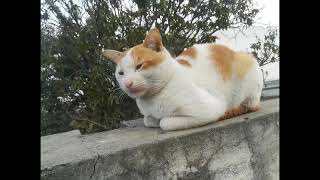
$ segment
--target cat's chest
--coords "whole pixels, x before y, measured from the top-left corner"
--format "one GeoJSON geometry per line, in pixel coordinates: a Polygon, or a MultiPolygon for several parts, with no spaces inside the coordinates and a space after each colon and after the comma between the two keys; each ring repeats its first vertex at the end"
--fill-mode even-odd
{"type": "Polygon", "coordinates": [[[150,115],[156,118],[161,118],[166,117],[171,115],[169,114],[173,112],[172,111],[173,107],[172,107],[166,102],[162,99],[150,99],[148,100],[137,100],[137,104],[140,110],[143,115],[150,115]]]}

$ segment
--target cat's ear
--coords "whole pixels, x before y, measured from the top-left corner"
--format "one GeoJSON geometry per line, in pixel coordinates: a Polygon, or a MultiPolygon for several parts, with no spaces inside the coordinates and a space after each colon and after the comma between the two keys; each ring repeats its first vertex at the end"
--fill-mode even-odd
{"type": "Polygon", "coordinates": [[[102,54],[106,59],[110,60],[115,63],[116,63],[120,62],[121,58],[122,58],[124,53],[122,52],[121,52],[114,50],[106,50],[102,49],[102,54]]]}
{"type": "Polygon", "coordinates": [[[143,45],[146,47],[151,49],[155,51],[159,51],[162,50],[163,47],[162,40],[159,30],[156,28],[154,28],[150,30],[147,34],[144,40],[143,45]]]}

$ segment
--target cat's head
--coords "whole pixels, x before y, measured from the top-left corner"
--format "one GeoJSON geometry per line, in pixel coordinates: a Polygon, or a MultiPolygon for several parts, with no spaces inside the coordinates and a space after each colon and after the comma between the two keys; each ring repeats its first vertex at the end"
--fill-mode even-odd
{"type": "Polygon", "coordinates": [[[107,59],[117,64],[116,69],[115,75],[121,89],[128,94],[131,98],[137,98],[156,93],[158,91],[163,87],[168,80],[169,75],[168,68],[166,68],[167,64],[171,59],[171,55],[162,44],[162,39],[160,33],[157,29],[151,29],[147,34],[142,44],[137,45],[131,48],[124,52],[120,52],[115,50],[103,50],[102,55],[107,59]]]}

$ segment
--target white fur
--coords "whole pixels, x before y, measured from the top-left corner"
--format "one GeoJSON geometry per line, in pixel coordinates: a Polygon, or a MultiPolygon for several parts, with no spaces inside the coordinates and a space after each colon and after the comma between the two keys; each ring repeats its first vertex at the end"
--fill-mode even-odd
{"type": "Polygon", "coordinates": [[[116,76],[121,88],[128,93],[131,97],[135,98],[141,113],[145,116],[144,120],[146,127],[160,127],[165,130],[175,130],[184,129],[201,126],[218,120],[224,114],[226,110],[238,106],[246,100],[249,106],[253,107],[259,104],[263,81],[259,65],[256,61],[243,79],[239,79],[234,71],[231,80],[224,81],[214,67],[211,59],[209,59],[207,44],[194,45],[197,51],[197,55],[196,60],[187,59],[192,66],[192,68],[182,66],[174,59],[170,55],[166,50],[166,60],[155,68],[144,72],[138,72],[134,70],[131,52],[129,51],[126,56],[117,67],[116,76]],[[131,95],[122,84],[125,78],[132,78],[135,83],[147,89],[154,88],[155,90],[150,90],[138,95],[131,95]],[[125,76],[120,78],[117,74],[120,69],[125,70],[125,76]],[[156,80],[150,83],[146,77],[150,76],[156,80]]]}

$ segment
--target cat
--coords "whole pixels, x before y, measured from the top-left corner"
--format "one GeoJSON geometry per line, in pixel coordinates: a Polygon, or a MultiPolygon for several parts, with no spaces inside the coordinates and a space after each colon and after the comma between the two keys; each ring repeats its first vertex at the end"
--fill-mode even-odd
{"type": "Polygon", "coordinates": [[[174,59],[165,47],[164,47],[160,33],[156,27],[147,32],[143,43],[135,46],[123,52],[112,50],[102,50],[103,57],[117,64],[115,75],[121,89],[129,96],[135,99],[140,111],[144,116],[144,123],[146,127],[159,127],[166,131],[179,130],[193,128],[206,125],[221,120],[226,119],[246,113],[259,110],[260,106],[260,98],[263,84],[262,73],[259,65],[256,59],[251,55],[244,52],[235,51],[225,46],[212,43],[196,44],[191,47],[186,49],[174,59]]]}

